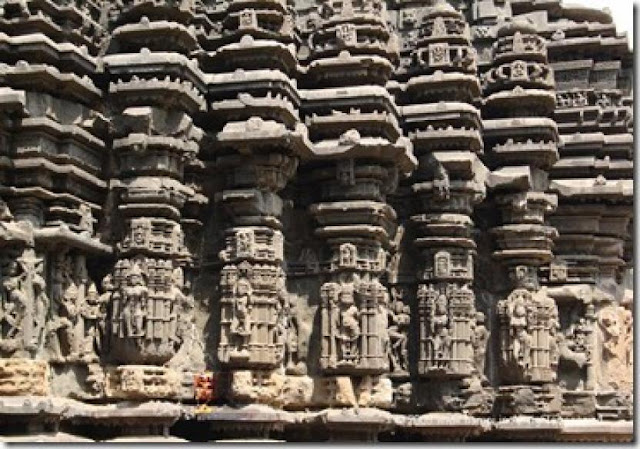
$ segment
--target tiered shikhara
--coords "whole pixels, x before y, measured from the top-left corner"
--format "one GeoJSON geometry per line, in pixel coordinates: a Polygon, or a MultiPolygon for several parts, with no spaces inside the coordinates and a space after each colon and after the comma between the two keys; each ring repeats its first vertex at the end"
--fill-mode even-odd
{"type": "MultiPolygon", "coordinates": [[[[617,34],[609,13],[550,1],[514,0],[332,1],[222,0],[6,0],[0,8],[0,247],[0,395],[9,397],[52,396],[96,403],[157,400],[194,402],[193,378],[213,370],[216,401],[233,405],[263,404],[288,410],[365,407],[402,415],[441,412],[495,419],[509,416],[626,419],[632,416],[633,133],[632,60],[625,35],[617,34]]],[[[359,432],[336,418],[333,431],[359,432]]],[[[406,433],[428,433],[418,419],[406,433]]]]}

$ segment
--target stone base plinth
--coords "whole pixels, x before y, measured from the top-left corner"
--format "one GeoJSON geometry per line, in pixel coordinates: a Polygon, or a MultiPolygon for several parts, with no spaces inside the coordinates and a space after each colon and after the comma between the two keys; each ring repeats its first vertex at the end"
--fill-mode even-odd
{"type": "Polygon", "coordinates": [[[367,376],[357,379],[353,379],[348,376],[336,376],[318,377],[285,375],[280,371],[246,371],[232,371],[229,376],[229,399],[236,404],[247,404],[251,403],[275,406],[290,410],[298,410],[322,407],[375,407],[384,409],[391,407],[393,399],[393,391],[392,384],[390,379],[377,376],[367,376]]]}
{"type": "Polygon", "coordinates": [[[562,398],[560,388],[556,385],[514,385],[512,386],[504,386],[498,388],[496,398],[496,412],[498,416],[514,416],[521,415],[535,417],[552,417],[559,416],[561,412],[562,398]]]}
{"type": "Polygon", "coordinates": [[[195,405],[180,404],[157,400],[139,402],[126,400],[118,404],[89,404],[74,400],[50,397],[15,396],[0,398],[0,441],[15,442],[53,441],[80,442],[85,440],[138,442],[207,441],[258,439],[274,439],[286,441],[311,441],[315,442],[335,440],[382,441],[537,441],[630,442],[633,437],[633,422],[629,420],[606,422],[595,419],[575,419],[528,417],[523,416],[504,419],[472,417],[462,413],[428,413],[420,415],[404,415],[367,407],[346,407],[301,411],[287,411],[264,405],[230,406],[209,406],[206,411],[195,405]]]}
{"type": "Polygon", "coordinates": [[[162,367],[139,365],[124,365],[116,367],[108,367],[106,381],[106,396],[110,398],[133,400],[162,399],[175,399],[179,397],[181,392],[182,376],[173,369],[162,367]]]}
{"type": "Polygon", "coordinates": [[[45,396],[49,394],[49,376],[50,374],[48,362],[44,361],[25,359],[0,359],[0,396],[18,396],[22,395],[39,396],[45,396]]]}

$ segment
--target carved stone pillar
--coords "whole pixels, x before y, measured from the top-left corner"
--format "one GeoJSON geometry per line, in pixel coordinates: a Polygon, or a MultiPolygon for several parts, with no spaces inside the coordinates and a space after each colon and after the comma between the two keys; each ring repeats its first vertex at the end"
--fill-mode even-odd
{"type": "Polygon", "coordinates": [[[145,398],[177,398],[186,393],[181,390],[182,376],[191,380],[190,370],[203,370],[202,354],[191,359],[184,353],[183,346],[202,351],[192,344],[194,299],[186,289],[183,267],[190,263],[191,256],[185,245],[181,210],[197,193],[183,182],[185,165],[196,158],[203,132],[193,124],[192,116],[205,105],[200,93],[201,73],[194,62],[184,55],[196,46],[193,29],[178,25],[189,23],[194,9],[158,4],[149,10],[144,4],[123,5],[112,18],[113,37],[103,61],[105,74],[109,76],[109,102],[114,118],[112,151],[116,167],[111,184],[118,197],[117,214],[119,225],[118,261],[105,283],[110,292],[108,313],[109,361],[119,364],[108,369],[107,394],[116,397],[145,398]]]}
{"type": "Polygon", "coordinates": [[[401,136],[398,111],[393,98],[384,87],[398,59],[397,39],[387,24],[387,15],[385,2],[328,2],[318,9],[318,20],[309,34],[310,52],[300,84],[308,89],[301,92],[303,98],[302,109],[317,158],[305,166],[305,186],[317,186],[310,211],[317,223],[316,236],[326,242],[326,258],[319,264],[325,275],[325,283],[321,286],[319,308],[321,328],[320,368],[326,379],[334,379],[355,393],[353,401],[365,406],[377,400],[382,404],[391,404],[391,388],[385,387],[381,399],[374,399],[374,391],[390,383],[383,375],[391,369],[400,370],[400,362],[394,354],[402,356],[402,337],[397,320],[409,321],[401,304],[396,314],[389,310],[403,300],[395,296],[392,301],[387,287],[382,283],[387,268],[390,239],[396,231],[396,213],[387,203],[386,195],[396,189],[399,175],[411,173],[416,164],[409,141],[401,136]]]}
{"type": "MultiPolygon", "coordinates": [[[[225,248],[220,253],[220,258],[224,265],[221,271],[221,334],[218,355],[220,361],[232,368],[257,369],[272,369],[281,366],[284,358],[285,333],[283,317],[288,311],[288,301],[283,263],[283,248],[284,240],[279,219],[282,211],[282,202],[277,194],[295,172],[297,161],[295,157],[276,152],[278,147],[265,148],[256,142],[252,146],[254,151],[262,153],[251,158],[219,156],[216,167],[229,173],[226,188],[222,193],[221,199],[230,216],[232,226],[226,230],[225,248]],[[235,160],[233,166],[225,166],[225,160],[235,160]]],[[[253,133],[258,141],[261,132],[268,133],[268,126],[250,128],[237,134],[243,136],[236,144],[242,145],[245,137],[253,133]]],[[[218,134],[219,142],[225,143],[225,130],[218,134]]]]}
{"type": "Polygon", "coordinates": [[[434,409],[461,410],[468,403],[474,413],[488,413],[491,405],[483,386],[486,382],[484,363],[488,334],[484,324],[484,314],[477,312],[473,290],[475,243],[471,235],[473,206],[484,198],[484,167],[477,155],[483,152],[481,113],[472,105],[480,95],[480,87],[476,72],[476,53],[470,42],[469,27],[462,14],[443,0],[425,10],[411,54],[412,64],[406,69],[409,76],[397,95],[403,103],[401,110],[407,131],[420,165],[413,178],[412,190],[418,199],[416,213],[411,218],[415,236],[414,245],[420,256],[419,262],[416,319],[418,323],[418,335],[413,336],[418,346],[416,365],[418,378],[415,399],[423,408],[434,409]]]}
{"type": "Polygon", "coordinates": [[[496,304],[499,323],[499,369],[501,386],[497,397],[500,411],[507,414],[551,414],[559,412],[560,396],[555,384],[559,359],[558,346],[559,317],[556,302],[538,282],[538,268],[551,261],[553,244],[558,232],[547,224],[546,217],[557,207],[557,196],[547,193],[549,167],[558,160],[558,133],[556,123],[549,118],[555,105],[553,74],[548,65],[545,39],[536,34],[534,27],[523,19],[517,19],[497,29],[498,38],[493,47],[493,67],[482,76],[485,99],[484,137],[486,146],[491,149],[487,159],[492,169],[494,202],[501,212],[501,224],[492,230],[496,246],[493,257],[507,268],[512,290],[496,304]]]}
{"type": "Polygon", "coordinates": [[[293,26],[293,10],[284,2],[263,1],[255,3],[231,2],[218,15],[220,27],[209,33],[204,44],[207,52],[201,55],[200,64],[207,73],[209,113],[202,124],[211,136],[204,149],[210,173],[220,177],[215,198],[225,220],[223,240],[216,265],[220,267],[219,290],[220,321],[217,360],[229,379],[227,397],[235,403],[257,402],[281,405],[286,402],[280,390],[293,336],[295,320],[287,286],[284,259],[285,237],[281,220],[283,205],[280,193],[295,174],[300,160],[312,154],[305,127],[300,122],[298,109],[300,101],[294,79],[297,71],[296,41],[293,26]]]}

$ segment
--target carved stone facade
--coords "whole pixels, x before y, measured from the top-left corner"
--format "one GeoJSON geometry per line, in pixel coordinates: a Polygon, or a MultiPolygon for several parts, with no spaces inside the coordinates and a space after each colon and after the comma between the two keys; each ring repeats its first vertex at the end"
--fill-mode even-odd
{"type": "Polygon", "coordinates": [[[289,440],[546,440],[617,441],[630,439],[633,414],[633,144],[632,52],[607,12],[550,1],[518,0],[242,0],[5,0],[0,11],[0,416],[29,433],[58,431],[59,425],[95,439],[172,434],[183,439],[274,438],[289,440]]]}

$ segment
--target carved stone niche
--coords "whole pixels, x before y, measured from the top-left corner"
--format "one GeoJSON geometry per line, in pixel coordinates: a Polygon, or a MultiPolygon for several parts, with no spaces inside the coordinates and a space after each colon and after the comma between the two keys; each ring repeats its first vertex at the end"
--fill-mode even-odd
{"type": "Polygon", "coordinates": [[[222,296],[220,300],[221,308],[221,335],[218,350],[218,358],[224,364],[235,367],[256,368],[275,368],[283,361],[286,334],[281,322],[286,299],[284,287],[284,273],[281,267],[271,265],[255,264],[245,261],[237,265],[225,265],[221,271],[222,296]]]}
{"type": "Polygon", "coordinates": [[[422,284],[418,290],[420,341],[418,371],[421,376],[433,377],[463,378],[471,375],[474,370],[474,342],[472,332],[474,328],[476,317],[475,304],[475,295],[466,283],[461,286],[454,284],[422,284]]]}
{"type": "Polygon", "coordinates": [[[182,269],[174,265],[172,260],[139,257],[135,259],[121,259],[116,265],[112,279],[109,313],[109,354],[111,359],[118,362],[160,364],[168,362],[177,352],[182,342],[179,331],[190,318],[188,311],[194,308],[186,304],[194,299],[183,293],[184,283],[182,269]]]}
{"type": "Polygon", "coordinates": [[[341,47],[351,46],[357,44],[357,31],[354,25],[349,23],[345,23],[347,24],[342,24],[336,27],[336,39],[338,43],[341,47]]]}
{"type": "Polygon", "coordinates": [[[226,245],[225,249],[220,252],[220,258],[224,261],[231,261],[239,259],[243,259],[258,260],[268,262],[283,262],[283,256],[284,238],[282,232],[266,227],[244,227],[240,228],[233,228],[227,231],[227,236],[225,240],[226,245]]]}
{"type": "Polygon", "coordinates": [[[370,271],[371,272],[382,272],[387,267],[387,252],[378,245],[363,245],[365,244],[356,245],[349,243],[342,243],[333,252],[333,257],[330,262],[330,267],[332,271],[347,269],[370,271]]]}
{"type": "Polygon", "coordinates": [[[507,384],[530,383],[546,383],[555,381],[559,357],[557,334],[559,327],[558,309],[554,300],[547,295],[545,287],[537,292],[518,287],[507,298],[498,302],[497,309],[499,322],[500,360],[500,373],[502,381],[507,384]]]}
{"type": "Polygon", "coordinates": [[[185,237],[180,225],[174,221],[161,218],[149,218],[143,217],[129,220],[127,226],[129,234],[125,236],[120,246],[121,252],[132,252],[147,251],[168,254],[185,254],[187,251],[184,242],[185,237]]]}
{"type": "Polygon", "coordinates": [[[572,303],[574,304],[559,304],[560,316],[563,324],[558,336],[559,363],[558,376],[558,382],[564,390],[575,392],[592,391],[595,386],[594,366],[595,334],[595,310],[593,304],[572,303]]]}
{"type": "Polygon", "coordinates": [[[98,362],[99,354],[102,350],[105,337],[105,321],[108,296],[100,295],[96,286],[89,277],[86,265],[86,256],[80,252],[68,252],[63,250],[50,255],[50,271],[51,275],[50,288],[52,305],[51,310],[52,317],[47,321],[46,331],[47,335],[45,346],[51,363],[70,363],[89,364],[98,362]]]}
{"type": "Polygon", "coordinates": [[[320,362],[324,372],[372,374],[386,372],[389,366],[388,351],[390,342],[388,330],[388,311],[389,295],[384,286],[377,281],[356,283],[325,283],[321,289],[322,350],[320,362]]]}
{"type": "Polygon", "coordinates": [[[436,282],[470,282],[474,279],[473,251],[467,250],[452,249],[450,250],[442,250],[436,251],[430,250],[426,251],[426,266],[420,280],[436,282]]]}

